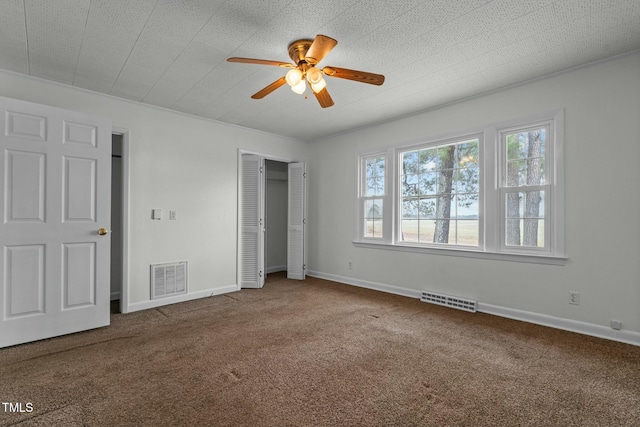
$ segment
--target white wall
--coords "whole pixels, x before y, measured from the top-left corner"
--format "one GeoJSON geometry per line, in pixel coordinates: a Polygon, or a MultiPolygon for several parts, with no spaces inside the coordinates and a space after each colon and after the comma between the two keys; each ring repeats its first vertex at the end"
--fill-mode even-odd
{"type": "Polygon", "coordinates": [[[248,150],[305,161],[308,145],[286,138],[172,112],[7,72],[0,72],[0,95],[111,118],[114,126],[131,130],[130,152],[131,168],[130,198],[129,301],[133,310],[150,306],[149,264],[186,260],[189,262],[189,292],[200,296],[218,291],[228,291],[236,286],[237,228],[237,179],[238,149],[248,150]],[[155,208],[163,209],[163,220],[151,221],[151,210],[155,208]],[[168,221],[168,210],[177,210],[177,221],[168,221]]]}
{"type": "Polygon", "coordinates": [[[480,97],[358,131],[321,140],[313,144],[310,165],[309,265],[312,274],[371,287],[390,285],[412,290],[428,289],[476,299],[482,303],[506,309],[506,313],[580,331],[610,337],[616,334],[609,327],[611,318],[622,321],[626,340],[640,344],[640,259],[640,99],[640,52],[480,97]],[[569,259],[564,266],[556,266],[411,253],[353,247],[356,188],[356,157],[359,152],[404,143],[552,110],[560,108],[565,110],[566,250],[569,259]],[[577,306],[568,304],[568,290],[581,292],[581,303],[577,306]],[[347,268],[348,260],[353,261],[353,270],[347,268]]]}

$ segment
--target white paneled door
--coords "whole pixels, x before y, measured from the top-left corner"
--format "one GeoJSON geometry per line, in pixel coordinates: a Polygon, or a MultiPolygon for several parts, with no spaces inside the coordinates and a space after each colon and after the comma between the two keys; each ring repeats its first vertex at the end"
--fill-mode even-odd
{"type": "Polygon", "coordinates": [[[84,114],[7,98],[0,98],[0,166],[0,199],[2,220],[0,224],[0,245],[2,249],[0,268],[0,347],[8,346],[109,325],[110,274],[110,190],[111,124],[108,119],[96,118],[84,114]]]}
{"type": "Polygon", "coordinates": [[[305,256],[304,252],[305,242],[305,182],[306,176],[304,163],[290,163],[288,166],[288,218],[287,277],[291,279],[304,280],[306,276],[305,256]]]}
{"type": "Polygon", "coordinates": [[[241,237],[241,288],[263,288],[264,282],[264,158],[256,155],[242,154],[242,194],[241,237]]]}

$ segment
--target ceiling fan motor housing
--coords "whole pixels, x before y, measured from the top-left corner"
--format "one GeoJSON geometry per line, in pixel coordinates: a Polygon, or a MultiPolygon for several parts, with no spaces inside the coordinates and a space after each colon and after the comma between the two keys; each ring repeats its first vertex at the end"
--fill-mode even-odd
{"type": "Polygon", "coordinates": [[[306,39],[301,39],[293,42],[289,45],[288,52],[290,57],[295,64],[300,65],[308,62],[305,60],[306,54],[314,40],[306,39]]]}

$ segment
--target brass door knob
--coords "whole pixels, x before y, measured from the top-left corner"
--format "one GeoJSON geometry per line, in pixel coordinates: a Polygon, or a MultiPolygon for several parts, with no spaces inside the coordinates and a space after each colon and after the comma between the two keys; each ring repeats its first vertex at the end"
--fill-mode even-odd
{"type": "Polygon", "coordinates": [[[99,228],[98,230],[98,234],[102,236],[108,234],[108,230],[105,228],[99,228]]]}

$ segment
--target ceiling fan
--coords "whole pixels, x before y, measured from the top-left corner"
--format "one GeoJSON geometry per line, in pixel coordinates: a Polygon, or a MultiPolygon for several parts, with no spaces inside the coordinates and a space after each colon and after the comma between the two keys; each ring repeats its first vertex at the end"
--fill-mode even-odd
{"type": "Polygon", "coordinates": [[[337,44],[336,39],[323,35],[317,35],[314,40],[306,39],[297,40],[291,43],[288,48],[289,55],[294,63],[249,58],[231,57],[226,60],[232,62],[277,66],[290,69],[287,74],[254,94],[251,98],[259,100],[287,83],[293,91],[299,94],[303,94],[308,84],[323,109],[335,105],[326,88],[326,83],[322,75],[376,85],[382,85],[385,79],[383,75],[331,66],[327,66],[321,69],[316,66],[337,44]]]}

